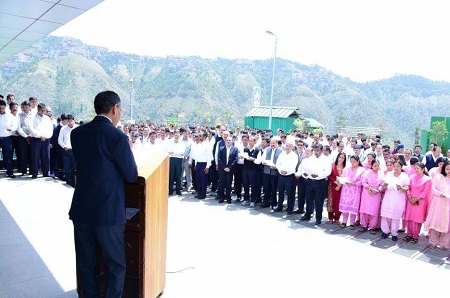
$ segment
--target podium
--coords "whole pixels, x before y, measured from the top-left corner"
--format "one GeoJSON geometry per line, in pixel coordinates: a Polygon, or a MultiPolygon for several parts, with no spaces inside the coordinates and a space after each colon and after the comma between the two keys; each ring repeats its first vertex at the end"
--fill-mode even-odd
{"type": "MultiPolygon", "coordinates": [[[[159,296],[165,288],[166,278],[167,221],[168,211],[168,191],[169,169],[169,158],[167,154],[154,152],[143,166],[138,169],[139,175],[135,182],[125,186],[127,220],[125,228],[125,244],[127,268],[123,298],[154,298],[159,296]]],[[[100,249],[98,245],[97,260],[97,279],[100,289],[104,289],[105,265],[102,261],[100,249]]],[[[80,288],[78,284],[78,292],[81,298],[80,288]]]]}

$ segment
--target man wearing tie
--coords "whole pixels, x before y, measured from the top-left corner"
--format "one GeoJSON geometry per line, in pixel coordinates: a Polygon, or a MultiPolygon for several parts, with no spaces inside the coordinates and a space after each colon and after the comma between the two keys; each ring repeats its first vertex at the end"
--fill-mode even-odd
{"type": "Polygon", "coordinates": [[[229,135],[226,139],[226,146],[219,149],[218,156],[218,168],[219,180],[218,191],[219,203],[224,203],[224,196],[227,201],[227,203],[231,204],[231,191],[232,181],[234,169],[237,163],[238,159],[238,149],[233,146],[233,139],[229,135]],[[224,189],[225,190],[225,197],[224,195],[224,189]]]}
{"type": "Polygon", "coordinates": [[[278,172],[275,166],[279,155],[284,151],[277,146],[277,140],[273,136],[270,140],[270,146],[264,150],[264,152],[261,157],[261,161],[263,166],[263,187],[264,191],[263,202],[260,206],[262,208],[273,207],[277,207],[277,198],[278,176],[278,172]]]}

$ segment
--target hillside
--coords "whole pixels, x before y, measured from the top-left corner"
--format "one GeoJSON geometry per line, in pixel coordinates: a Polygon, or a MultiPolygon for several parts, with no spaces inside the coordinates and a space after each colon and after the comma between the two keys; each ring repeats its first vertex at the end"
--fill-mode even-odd
{"type": "MultiPolygon", "coordinates": [[[[87,119],[94,115],[92,100],[99,91],[110,89],[116,91],[123,100],[125,118],[129,118],[131,65],[131,59],[139,61],[134,61],[134,118],[161,122],[169,120],[184,124],[194,122],[212,125],[218,122],[225,122],[233,126],[242,126],[244,115],[251,109],[253,86],[261,87],[261,105],[269,105],[272,73],[272,60],[216,59],[205,59],[198,57],[143,57],[110,51],[104,48],[89,46],[76,39],[49,36],[3,64],[0,73],[0,94],[14,93],[18,102],[33,96],[51,106],[56,115],[65,112],[73,112],[77,119],[87,119]]],[[[383,128],[386,139],[397,138],[411,145],[415,128],[428,129],[431,116],[445,116],[450,114],[450,83],[432,81],[419,76],[399,75],[389,79],[363,83],[357,83],[333,73],[319,66],[308,66],[278,58],[274,88],[274,106],[298,106],[303,116],[315,118],[326,125],[326,132],[334,133],[337,117],[343,116],[347,126],[374,126],[383,128]]]]}

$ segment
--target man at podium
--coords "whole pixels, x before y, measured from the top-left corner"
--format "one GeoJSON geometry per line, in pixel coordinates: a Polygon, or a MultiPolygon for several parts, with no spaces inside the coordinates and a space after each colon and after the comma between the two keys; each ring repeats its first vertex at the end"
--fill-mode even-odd
{"type": "Polygon", "coordinates": [[[121,101],[118,95],[112,91],[105,91],[100,93],[95,97],[94,106],[97,115],[90,123],[78,127],[71,132],[71,141],[73,153],[77,167],[77,179],[71,207],[69,213],[70,218],[73,222],[79,288],[83,297],[100,297],[95,277],[96,257],[96,243],[99,243],[106,266],[104,297],[121,297],[123,292],[126,270],[126,263],[124,241],[124,234],[126,218],[125,213],[125,197],[124,182],[131,183],[135,181],[138,175],[138,171],[129,142],[128,137],[116,127],[122,115],[121,101]]]}

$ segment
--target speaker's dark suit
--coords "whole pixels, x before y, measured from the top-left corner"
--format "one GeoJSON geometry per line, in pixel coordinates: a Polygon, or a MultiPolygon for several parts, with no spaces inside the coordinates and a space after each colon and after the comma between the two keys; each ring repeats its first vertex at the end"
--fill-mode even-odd
{"type": "Polygon", "coordinates": [[[236,166],[238,159],[238,150],[235,146],[231,146],[229,151],[228,162],[227,161],[227,147],[220,147],[218,154],[218,169],[219,179],[218,194],[219,200],[224,200],[222,199],[227,198],[227,200],[231,200],[231,189],[234,167],[236,166]],[[230,172],[223,171],[225,168],[229,168],[230,172]],[[224,189],[225,191],[225,197],[224,194],[224,189]]]}
{"type": "Polygon", "coordinates": [[[115,127],[107,117],[97,116],[90,123],[75,128],[71,133],[71,142],[74,156],[77,167],[77,181],[69,215],[74,224],[75,243],[78,277],[84,297],[96,297],[98,293],[94,272],[96,260],[95,248],[97,240],[101,247],[103,257],[107,265],[107,281],[105,292],[105,297],[121,297],[123,289],[126,265],[124,245],[125,201],[124,182],[132,183],[137,177],[137,167],[129,144],[128,137],[115,127]]]}

